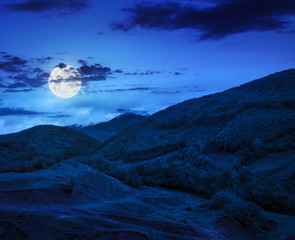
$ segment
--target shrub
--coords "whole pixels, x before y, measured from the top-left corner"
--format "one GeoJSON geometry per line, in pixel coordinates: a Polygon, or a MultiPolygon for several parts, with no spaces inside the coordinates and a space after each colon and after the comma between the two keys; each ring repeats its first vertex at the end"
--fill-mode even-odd
{"type": "Polygon", "coordinates": [[[210,158],[204,155],[201,155],[197,157],[191,161],[191,165],[199,169],[203,169],[207,171],[211,170],[215,170],[215,167],[213,163],[210,158]]]}
{"type": "Polygon", "coordinates": [[[192,179],[192,187],[191,185],[192,190],[196,192],[198,194],[206,198],[211,198],[214,193],[218,190],[218,175],[216,172],[212,171],[207,172],[206,170],[196,170],[196,171],[192,179]]]}
{"type": "Polygon", "coordinates": [[[116,177],[118,179],[124,181],[126,181],[129,174],[130,174],[127,168],[123,166],[121,166],[117,167],[115,170],[114,168],[112,172],[111,170],[111,175],[116,177]]]}
{"type": "Polygon", "coordinates": [[[236,220],[238,222],[248,230],[255,233],[258,233],[266,229],[267,220],[265,217],[262,213],[261,209],[253,203],[248,202],[240,200],[241,199],[236,199],[229,202],[231,203],[226,205],[225,209],[229,216],[236,220]]]}
{"type": "Polygon", "coordinates": [[[250,200],[258,204],[267,210],[279,213],[295,215],[295,193],[294,195],[295,187],[295,183],[292,179],[292,174],[291,176],[276,180],[272,179],[267,179],[263,182],[258,184],[258,186],[251,196],[248,196],[247,200],[250,200]]]}
{"type": "Polygon", "coordinates": [[[86,158],[85,158],[83,162],[84,162],[89,165],[90,165],[96,169],[103,172],[107,174],[111,174],[111,173],[114,168],[113,163],[108,160],[103,156],[100,154],[93,154],[86,158]]]}
{"type": "Polygon", "coordinates": [[[221,168],[217,174],[218,174],[218,188],[221,189],[232,189],[233,187],[233,171],[232,169],[228,167],[223,167],[225,168],[221,168]]]}
{"type": "Polygon", "coordinates": [[[65,194],[71,195],[73,191],[74,187],[74,183],[73,180],[68,181],[70,182],[60,184],[61,188],[65,194]]]}
{"type": "Polygon", "coordinates": [[[267,153],[267,149],[266,147],[259,138],[257,138],[252,141],[252,151],[254,151],[254,155],[256,158],[260,158],[264,157],[267,153]]]}
{"type": "Polygon", "coordinates": [[[284,239],[287,240],[295,240],[295,234],[292,234],[288,236],[284,239]]]}
{"type": "Polygon", "coordinates": [[[230,193],[222,191],[215,193],[212,198],[208,205],[209,209],[215,210],[222,209],[226,206],[225,205],[229,203],[232,197],[231,198],[230,193]]]}
{"type": "Polygon", "coordinates": [[[39,155],[39,149],[37,145],[33,143],[30,143],[26,145],[25,150],[25,159],[31,160],[32,159],[39,155]]]}
{"type": "Polygon", "coordinates": [[[138,188],[142,186],[143,184],[143,183],[140,176],[137,173],[135,169],[136,168],[132,168],[128,174],[127,179],[127,183],[133,187],[138,188]]]}

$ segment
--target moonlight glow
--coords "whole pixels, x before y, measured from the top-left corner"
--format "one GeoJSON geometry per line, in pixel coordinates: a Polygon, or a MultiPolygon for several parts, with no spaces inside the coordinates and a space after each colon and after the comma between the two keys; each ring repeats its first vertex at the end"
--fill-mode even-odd
{"type": "Polygon", "coordinates": [[[50,89],[55,96],[62,98],[68,98],[72,97],[78,93],[81,87],[81,77],[78,71],[78,70],[71,66],[63,64],[60,64],[60,65],[54,68],[49,77],[48,81],[50,89]]]}

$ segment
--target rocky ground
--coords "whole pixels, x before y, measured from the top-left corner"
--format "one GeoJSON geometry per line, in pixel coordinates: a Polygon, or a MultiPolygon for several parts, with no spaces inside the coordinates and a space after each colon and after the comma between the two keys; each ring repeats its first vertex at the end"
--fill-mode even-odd
{"type": "MultiPolygon", "coordinates": [[[[155,187],[143,187],[139,189],[133,188],[84,164],[74,160],[67,160],[46,170],[24,173],[0,173],[0,239],[90,239],[132,239],[136,240],[147,239],[181,239],[186,240],[201,239],[216,240],[253,239],[253,234],[248,232],[243,225],[234,218],[223,211],[210,210],[210,201],[188,192],[155,187]]],[[[295,231],[295,217],[262,211],[267,217],[267,239],[284,239],[295,231]]],[[[261,239],[258,233],[257,239],[261,239]]]]}

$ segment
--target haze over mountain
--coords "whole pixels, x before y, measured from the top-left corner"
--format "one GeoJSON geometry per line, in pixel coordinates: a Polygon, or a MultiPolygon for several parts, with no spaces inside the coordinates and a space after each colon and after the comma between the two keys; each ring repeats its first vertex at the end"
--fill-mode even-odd
{"type": "Polygon", "coordinates": [[[104,122],[93,125],[83,127],[73,126],[72,127],[76,130],[83,132],[103,142],[113,136],[125,129],[146,118],[148,116],[145,116],[130,112],[129,112],[122,114],[115,118],[114,118],[107,122],[104,122]]]}
{"type": "Polygon", "coordinates": [[[221,240],[250,240],[254,239],[273,240],[292,240],[295,234],[295,69],[288,69],[222,92],[182,102],[147,117],[141,117],[134,115],[126,115],[98,125],[87,127],[85,132],[95,138],[68,127],[39,126],[14,134],[0,136],[1,155],[0,198],[0,235],[2,239],[54,239],[142,239],[221,240]],[[118,133],[102,143],[96,139],[103,130],[118,133]],[[121,124],[128,127],[122,131],[121,124]]]}

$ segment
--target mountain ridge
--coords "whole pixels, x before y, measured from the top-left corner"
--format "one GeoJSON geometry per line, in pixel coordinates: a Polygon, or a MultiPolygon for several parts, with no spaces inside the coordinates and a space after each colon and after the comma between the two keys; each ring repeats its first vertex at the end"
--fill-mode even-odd
{"type": "Polygon", "coordinates": [[[76,156],[89,154],[95,152],[101,144],[101,142],[85,134],[68,127],[62,127],[51,125],[40,125],[19,132],[4,135],[0,135],[0,172],[5,171],[33,171],[39,169],[41,169],[46,166],[50,166],[65,159],[76,157],[76,156]]]}
{"type": "Polygon", "coordinates": [[[102,122],[97,124],[83,127],[72,126],[73,129],[80,131],[103,142],[127,128],[146,118],[146,116],[127,112],[129,113],[124,113],[106,122],[102,122]]]}
{"type": "Polygon", "coordinates": [[[154,151],[158,148],[164,149],[171,144],[172,148],[177,150],[178,146],[183,147],[188,144],[193,144],[202,151],[225,151],[236,152],[244,147],[251,148],[251,142],[258,137],[264,144],[268,144],[276,138],[293,131],[293,126],[295,123],[295,117],[293,109],[295,108],[295,69],[290,69],[278,73],[272,74],[266,77],[255,80],[219,93],[212,94],[195,99],[191,99],[177,104],[160,111],[152,115],[145,120],[137,124],[115,136],[103,144],[100,149],[104,156],[114,159],[128,157],[134,153],[154,151]],[[239,129],[231,130],[235,140],[228,140],[228,137],[231,126],[236,127],[240,124],[243,127],[240,129],[245,135],[239,136],[239,129]],[[277,131],[270,126],[272,122],[277,124],[281,128],[277,131]],[[253,131],[248,134],[244,128],[256,128],[257,134],[253,131]],[[268,136],[264,136],[262,132],[269,132],[269,135],[274,134],[274,137],[268,136]],[[259,134],[258,124],[265,127],[259,134]],[[247,123],[247,118],[254,121],[247,123]],[[234,141],[242,143],[235,145],[234,141]],[[253,119],[254,115],[257,119],[253,119]]]}

